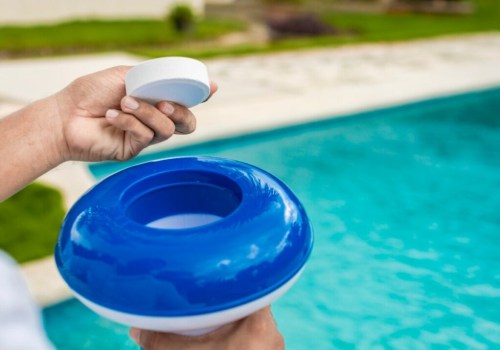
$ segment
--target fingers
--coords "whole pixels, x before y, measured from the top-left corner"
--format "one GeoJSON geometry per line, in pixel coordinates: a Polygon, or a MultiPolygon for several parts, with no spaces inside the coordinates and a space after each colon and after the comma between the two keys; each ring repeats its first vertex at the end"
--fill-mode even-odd
{"type": "Polygon", "coordinates": [[[189,134],[193,132],[196,128],[196,118],[189,109],[183,106],[170,102],[163,101],[157,104],[158,109],[167,115],[168,117],[173,123],[175,127],[175,133],[180,134],[189,134]]]}
{"type": "Polygon", "coordinates": [[[188,108],[180,105],[163,101],[154,106],[126,95],[121,102],[121,107],[123,111],[135,115],[141,122],[152,130],[155,135],[152,143],[161,142],[171,137],[173,133],[186,134],[192,133],[196,127],[196,118],[188,108]]]}
{"type": "Polygon", "coordinates": [[[154,132],[139,121],[135,116],[128,114],[122,112],[118,110],[111,109],[106,112],[106,118],[111,124],[119,129],[129,133],[131,137],[135,140],[140,144],[146,145],[150,143],[154,136],[154,132]]]}
{"type": "Polygon", "coordinates": [[[210,84],[210,93],[206,100],[204,102],[208,101],[217,91],[218,90],[218,86],[215,82],[211,81],[210,84]]]}
{"type": "MultiPolygon", "coordinates": [[[[182,134],[188,134],[193,132],[196,128],[196,119],[192,112],[186,107],[171,102],[163,101],[154,106],[129,96],[125,96],[121,101],[121,108],[124,112],[135,115],[142,123],[153,131],[154,137],[151,143],[157,143],[165,140],[171,137],[173,133],[182,134]]],[[[215,82],[210,82],[210,94],[207,100],[219,89],[215,82]]],[[[119,67],[125,71],[130,67],[119,67]]]]}
{"type": "MultiPolygon", "coordinates": [[[[196,119],[189,109],[183,106],[171,102],[161,101],[157,107],[166,114],[167,114],[174,123],[176,127],[176,134],[188,134],[193,132],[196,128],[196,119]],[[174,113],[170,113],[169,106],[174,107],[174,113]]],[[[210,94],[204,102],[208,101],[218,90],[218,86],[215,82],[211,81],[210,84],[210,94]]]]}
{"type": "MultiPolygon", "coordinates": [[[[112,125],[121,131],[126,133],[119,137],[123,142],[120,152],[116,152],[115,158],[122,160],[128,159],[136,155],[144,148],[151,144],[161,142],[170,138],[174,133],[181,134],[188,134],[193,132],[196,127],[196,118],[188,108],[181,105],[165,101],[160,102],[155,106],[130,96],[126,96],[121,99],[120,104],[121,111],[117,109],[111,109],[106,112],[106,120],[112,125]]],[[[210,92],[210,96],[214,94],[217,90],[217,84],[211,83],[210,92]]],[[[126,71],[129,67],[120,67],[120,70],[126,71]]]]}
{"type": "Polygon", "coordinates": [[[157,143],[165,140],[171,137],[175,131],[176,127],[173,121],[170,119],[163,113],[152,105],[138,100],[129,96],[125,96],[121,101],[121,109],[126,113],[132,114],[143,124],[150,129],[155,134],[151,143],[157,143]]]}
{"type": "MultiPolygon", "coordinates": [[[[196,119],[189,109],[183,106],[171,102],[161,101],[157,106],[160,110],[164,112],[174,123],[176,127],[175,134],[188,134],[193,132],[196,128],[196,119]],[[174,108],[174,112],[171,114],[170,106],[174,108]]],[[[215,82],[211,81],[210,84],[210,94],[204,102],[208,101],[218,90],[218,86],[215,82]]]]}

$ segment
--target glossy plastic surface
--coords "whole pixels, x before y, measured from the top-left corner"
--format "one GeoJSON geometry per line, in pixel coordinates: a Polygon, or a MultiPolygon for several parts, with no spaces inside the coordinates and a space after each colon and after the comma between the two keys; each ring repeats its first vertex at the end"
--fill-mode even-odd
{"type": "Polygon", "coordinates": [[[225,159],[206,157],[188,157],[167,159],[143,164],[129,168],[108,177],[88,191],[70,210],[63,224],[55,253],[57,266],[63,278],[74,291],[96,304],[122,312],[155,316],[183,316],[196,315],[223,310],[250,302],[275,290],[292,278],[303,267],[312,249],[312,231],[306,214],[298,199],[282,182],[265,171],[244,163],[225,159]],[[185,214],[206,215],[220,218],[207,224],[200,223],[174,228],[149,227],[150,223],[166,217],[185,214]]]}

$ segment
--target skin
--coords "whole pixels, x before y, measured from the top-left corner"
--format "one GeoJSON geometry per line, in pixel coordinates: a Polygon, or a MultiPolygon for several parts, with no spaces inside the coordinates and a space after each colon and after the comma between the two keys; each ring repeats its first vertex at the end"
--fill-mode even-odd
{"type": "Polygon", "coordinates": [[[134,328],[130,331],[130,335],[136,342],[140,346],[145,350],[216,350],[284,350],[284,344],[283,338],[277,329],[270,308],[265,308],[243,319],[222,327],[210,333],[198,336],[186,336],[169,333],[165,333],[141,330],[134,328]]]}
{"type": "MultiPolygon", "coordinates": [[[[66,161],[83,161],[126,160],[134,157],[147,146],[169,139],[174,134],[189,134],[196,129],[196,118],[188,108],[164,100],[155,106],[125,95],[125,75],[131,67],[121,66],[94,73],[77,79],[58,93],[33,103],[18,111],[0,120],[0,178],[2,182],[0,189],[0,201],[5,200],[41,175],[66,161]]],[[[132,329],[130,334],[145,350],[175,349],[196,350],[246,350],[279,350],[284,348],[283,340],[276,327],[270,309],[266,308],[246,318],[223,327],[209,334],[194,337],[132,329]]],[[[211,83],[211,95],[217,91],[217,85],[211,83]]]]}

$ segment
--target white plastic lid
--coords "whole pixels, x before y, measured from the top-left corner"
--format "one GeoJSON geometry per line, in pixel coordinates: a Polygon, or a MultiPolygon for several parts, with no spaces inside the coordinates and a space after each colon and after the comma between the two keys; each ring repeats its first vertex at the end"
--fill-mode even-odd
{"type": "Polygon", "coordinates": [[[177,103],[187,107],[192,107],[206,100],[210,94],[210,83],[207,68],[202,62],[191,58],[181,57],[165,57],[146,61],[132,68],[128,73],[125,79],[126,85],[126,94],[150,103],[155,104],[161,101],[169,101],[177,103]]]}

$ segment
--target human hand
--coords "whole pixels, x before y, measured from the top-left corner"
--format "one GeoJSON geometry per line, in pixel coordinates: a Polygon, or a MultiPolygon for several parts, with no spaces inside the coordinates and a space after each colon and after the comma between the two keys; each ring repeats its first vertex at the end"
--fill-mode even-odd
{"type": "Polygon", "coordinates": [[[240,350],[284,350],[284,340],[278,330],[269,307],[267,307],[243,319],[224,326],[210,333],[197,336],[186,336],[170,333],[165,333],[142,330],[135,328],[131,329],[130,334],[137,344],[145,350],[240,350]]]}
{"type": "MultiPolygon", "coordinates": [[[[196,118],[188,108],[174,103],[163,101],[154,106],[134,98],[125,95],[125,75],[131,67],[125,66],[119,66],[91,74],[77,79],[67,87],[55,95],[60,123],[61,141],[61,155],[64,160],[98,161],[107,160],[126,160],[135,156],[143,149],[149,145],[163,141],[171,137],[174,133],[187,134],[193,132],[196,126],[196,118]]],[[[212,82],[211,87],[211,95],[217,90],[217,86],[212,82]]]]}

